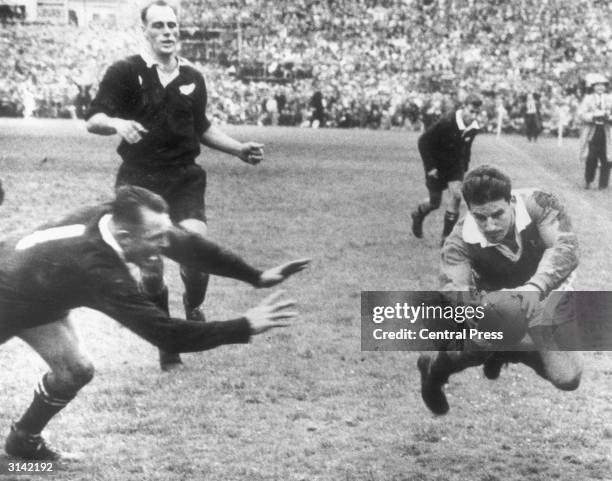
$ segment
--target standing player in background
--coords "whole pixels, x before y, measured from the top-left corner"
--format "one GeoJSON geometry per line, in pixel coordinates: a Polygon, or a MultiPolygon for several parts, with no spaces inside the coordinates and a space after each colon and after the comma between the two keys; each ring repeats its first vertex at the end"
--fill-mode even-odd
{"type": "MultiPolygon", "coordinates": [[[[141,53],[124,59],[110,66],[100,84],[98,93],[87,115],[87,127],[90,132],[102,135],[119,134],[121,142],[117,150],[123,161],[117,176],[116,185],[138,185],[161,195],[168,204],[172,221],[190,231],[205,236],[207,232],[204,199],[206,184],[206,172],[194,161],[200,153],[200,143],[212,148],[235,156],[252,166],[263,160],[263,145],[252,142],[242,143],[232,138],[210,123],[206,115],[207,93],[204,77],[189,62],[177,55],[179,48],[179,28],[176,4],[164,0],[148,1],[141,11],[142,27],[147,45],[141,53]]],[[[185,286],[183,301],[187,319],[204,322],[205,318],[199,307],[204,300],[209,276],[182,266],[181,276],[185,286]]],[[[152,259],[143,271],[143,289],[160,308],[168,312],[168,291],[163,279],[163,266],[161,258],[152,259]]],[[[165,371],[182,363],[179,355],[160,351],[160,366],[165,371]]]]}
{"type": "Polygon", "coordinates": [[[522,108],[526,136],[529,141],[536,141],[540,133],[542,124],[541,117],[540,98],[539,94],[533,92],[529,92],[526,97],[525,102],[522,108]]]}
{"type": "Polygon", "coordinates": [[[599,189],[604,189],[608,187],[610,171],[608,157],[612,149],[612,135],[610,123],[610,113],[612,109],[612,101],[606,93],[607,78],[598,74],[589,74],[586,79],[588,87],[592,87],[593,92],[585,97],[579,107],[578,112],[579,118],[584,124],[580,139],[580,160],[585,162],[585,188],[589,190],[590,184],[594,181],[598,163],[600,168],[599,181],[599,189]]]}
{"type": "MultiPolygon", "coordinates": [[[[559,389],[572,391],[578,387],[582,370],[580,358],[573,350],[580,337],[575,322],[571,299],[567,292],[578,263],[578,243],[563,205],[551,194],[535,189],[524,189],[512,191],[509,177],[494,167],[483,165],[467,174],[462,190],[469,211],[445,241],[441,254],[441,290],[446,291],[491,293],[506,290],[514,290],[506,294],[519,296],[525,322],[514,336],[520,340],[527,332],[532,340],[532,349],[525,351],[492,352],[475,348],[466,340],[459,346],[453,346],[451,340],[438,346],[439,352],[434,360],[428,355],[421,355],[417,361],[421,376],[422,399],[432,412],[440,415],[448,412],[449,407],[443,388],[450,376],[467,368],[484,364],[484,371],[487,378],[496,380],[504,363],[519,362],[529,366],[559,389]],[[551,295],[554,290],[562,291],[551,295]]],[[[502,329],[506,333],[517,329],[518,316],[508,320],[511,324],[502,329]]]]}
{"type": "Polygon", "coordinates": [[[427,129],[418,140],[418,147],[424,165],[426,186],[429,192],[429,198],[421,202],[411,214],[412,220],[412,232],[418,239],[423,237],[423,222],[426,216],[441,205],[443,191],[448,189],[449,193],[442,235],[442,239],[446,238],[452,230],[458,219],[461,200],[461,183],[470,161],[472,143],[480,128],[476,120],[482,105],[482,100],[477,96],[472,94],[467,96],[462,107],[444,116],[427,129]]]}

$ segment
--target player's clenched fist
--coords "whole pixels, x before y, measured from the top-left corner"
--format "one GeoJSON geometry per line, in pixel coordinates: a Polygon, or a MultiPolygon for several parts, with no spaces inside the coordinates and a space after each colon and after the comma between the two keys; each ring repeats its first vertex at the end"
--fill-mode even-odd
{"type": "Polygon", "coordinates": [[[241,160],[252,165],[255,165],[259,163],[263,160],[264,151],[263,149],[264,145],[259,143],[251,142],[245,142],[242,146],[239,156],[241,160]]]}
{"type": "Polygon", "coordinates": [[[139,142],[142,138],[143,134],[147,133],[149,131],[140,124],[140,123],[133,120],[127,120],[115,118],[112,123],[115,129],[117,134],[127,142],[131,144],[139,142]]]}

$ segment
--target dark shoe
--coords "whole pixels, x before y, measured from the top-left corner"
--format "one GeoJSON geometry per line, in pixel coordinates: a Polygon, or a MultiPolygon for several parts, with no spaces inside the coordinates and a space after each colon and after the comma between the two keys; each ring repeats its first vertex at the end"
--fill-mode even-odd
{"type": "Polygon", "coordinates": [[[182,367],[183,365],[181,358],[179,353],[173,353],[164,351],[160,349],[159,354],[160,367],[163,372],[171,371],[182,367]]]}
{"type": "Polygon", "coordinates": [[[31,460],[41,460],[56,461],[70,456],[65,456],[59,451],[53,448],[44,440],[40,434],[36,435],[28,432],[19,428],[14,423],[5,442],[5,450],[8,455],[19,458],[31,460]]]}
{"type": "Polygon", "coordinates": [[[434,380],[431,375],[431,368],[432,360],[429,355],[422,355],[418,357],[417,365],[421,375],[421,392],[422,398],[428,408],[436,415],[445,415],[449,410],[449,406],[445,395],[442,389],[444,383],[434,380]]]}
{"type": "Polygon", "coordinates": [[[415,237],[419,238],[423,238],[423,225],[424,217],[417,211],[411,212],[412,224],[412,232],[415,237]]]}
{"type": "Polygon", "coordinates": [[[206,322],[205,316],[200,307],[191,308],[188,303],[185,295],[183,295],[183,303],[185,311],[185,315],[187,320],[199,322],[206,322]]]}
{"type": "Polygon", "coordinates": [[[491,380],[495,380],[499,378],[504,362],[498,354],[492,354],[484,363],[483,367],[483,371],[486,378],[491,380]]]}

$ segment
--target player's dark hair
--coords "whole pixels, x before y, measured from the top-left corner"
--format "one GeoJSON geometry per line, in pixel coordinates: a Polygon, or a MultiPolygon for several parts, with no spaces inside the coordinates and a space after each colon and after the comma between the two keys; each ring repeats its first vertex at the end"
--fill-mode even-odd
{"type": "Polygon", "coordinates": [[[509,177],[498,169],[490,165],[484,165],[476,168],[469,172],[465,177],[463,182],[462,191],[463,196],[468,207],[473,204],[481,205],[491,201],[504,200],[510,203],[511,197],[511,181],[509,177]]]}
{"type": "Polygon", "coordinates": [[[142,208],[147,208],[157,213],[168,213],[168,206],[162,197],[146,189],[135,186],[122,186],[116,189],[116,196],[111,205],[111,211],[113,218],[117,223],[122,225],[139,226],[142,224],[142,208]]]}
{"type": "Polygon", "coordinates": [[[146,25],[147,21],[147,14],[150,7],[154,5],[161,6],[166,6],[171,8],[174,12],[178,19],[179,12],[176,4],[167,0],[151,0],[146,2],[140,12],[140,17],[143,25],[146,25]]]}
{"type": "Polygon", "coordinates": [[[479,108],[482,106],[483,102],[480,96],[476,95],[478,94],[470,94],[465,98],[464,103],[466,105],[470,105],[479,108]]]}

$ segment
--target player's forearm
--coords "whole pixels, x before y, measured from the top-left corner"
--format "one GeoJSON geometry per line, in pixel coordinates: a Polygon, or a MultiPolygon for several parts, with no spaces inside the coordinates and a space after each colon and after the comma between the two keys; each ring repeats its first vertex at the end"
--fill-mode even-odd
{"type": "Polygon", "coordinates": [[[206,146],[234,156],[239,156],[243,147],[242,143],[234,139],[214,125],[211,125],[204,133],[201,138],[201,142],[206,146]]]}
{"type": "Polygon", "coordinates": [[[110,117],[103,113],[94,114],[87,122],[86,125],[88,132],[100,135],[113,135],[117,133],[116,122],[117,119],[110,117]]]}
{"type": "Polygon", "coordinates": [[[455,235],[451,234],[447,239],[442,249],[441,255],[439,282],[441,291],[470,291],[474,288],[473,281],[472,269],[469,257],[463,245],[459,240],[455,239],[455,235]]]}
{"type": "Polygon", "coordinates": [[[236,279],[250,284],[254,286],[259,286],[261,271],[251,266],[238,255],[196,234],[190,233],[180,229],[174,229],[170,235],[170,245],[164,250],[163,254],[182,265],[211,274],[236,279]]]}
{"type": "Polygon", "coordinates": [[[171,352],[197,352],[212,349],[226,344],[249,343],[252,332],[249,322],[245,317],[232,320],[204,323],[171,318],[165,319],[159,319],[145,324],[126,326],[131,330],[149,342],[162,349],[171,352]]]}

